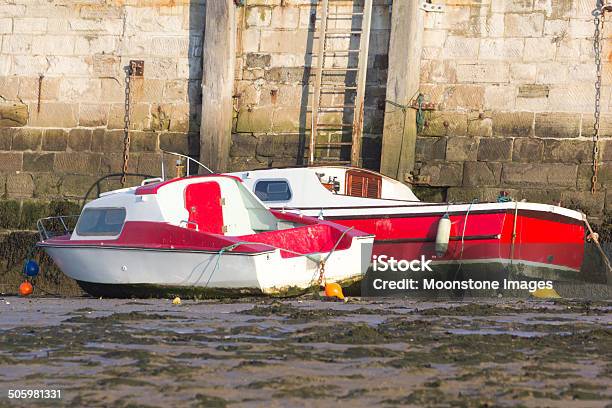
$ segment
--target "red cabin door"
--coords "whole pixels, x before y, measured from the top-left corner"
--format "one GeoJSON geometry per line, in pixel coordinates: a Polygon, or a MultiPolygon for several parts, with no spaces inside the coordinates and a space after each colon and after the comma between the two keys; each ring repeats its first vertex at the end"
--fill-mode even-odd
{"type": "Polygon", "coordinates": [[[220,187],[217,182],[210,181],[190,185],[185,188],[185,206],[189,213],[189,223],[188,228],[195,229],[194,223],[197,224],[199,231],[208,232],[218,234],[224,234],[223,228],[224,224],[222,208],[222,200],[220,187]]]}

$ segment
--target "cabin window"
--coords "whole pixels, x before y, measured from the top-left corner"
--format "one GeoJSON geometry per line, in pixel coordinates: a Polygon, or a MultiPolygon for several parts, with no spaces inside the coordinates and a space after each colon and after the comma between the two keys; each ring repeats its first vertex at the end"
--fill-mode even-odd
{"type": "Polygon", "coordinates": [[[83,236],[117,236],[120,234],[124,224],[126,216],[126,212],[125,208],[88,208],[84,210],[79,218],[76,229],[77,234],[83,236]]]}
{"type": "Polygon", "coordinates": [[[261,180],[256,183],[254,191],[257,197],[261,200],[265,202],[274,201],[288,201],[292,198],[292,193],[289,184],[286,180],[261,180]]]}
{"type": "Polygon", "coordinates": [[[359,170],[348,170],[346,173],[346,195],[357,197],[373,198],[377,199],[381,197],[382,176],[359,170]]]}

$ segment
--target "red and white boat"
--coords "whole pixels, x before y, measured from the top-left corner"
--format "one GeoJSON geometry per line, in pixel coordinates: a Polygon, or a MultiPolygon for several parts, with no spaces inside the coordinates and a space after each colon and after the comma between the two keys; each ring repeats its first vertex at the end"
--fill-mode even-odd
{"type": "MultiPolygon", "coordinates": [[[[165,181],[161,179],[140,186],[108,192],[84,207],[74,230],[65,229],[64,234],[54,237],[46,226],[52,219],[38,221],[42,240],[38,245],[46,251],[65,274],[74,279],[89,293],[98,296],[150,296],[183,294],[207,296],[217,294],[253,294],[290,295],[316,285],[322,272],[324,281],[348,284],[361,279],[370,264],[373,236],[362,232],[315,218],[285,212],[268,210],[236,177],[218,175],[179,178],[165,181]]],[[[64,218],[59,218],[60,223],[65,226],[64,218]]]]}
{"type": "Polygon", "coordinates": [[[577,278],[584,258],[585,232],[585,216],[580,212],[552,205],[513,201],[485,203],[421,203],[408,186],[375,172],[356,168],[328,166],[321,167],[269,169],[231,173],[239,177],[265,204],[274,209],[289,208],[299,212],[375,234],[374,255],[393,257],[397,260],[414,260],[424,256],[432,261],[434,276],[451,278],[468,277],[487,279],[504,279],[510,274],[537,279],[565,280],[577,278]]]}

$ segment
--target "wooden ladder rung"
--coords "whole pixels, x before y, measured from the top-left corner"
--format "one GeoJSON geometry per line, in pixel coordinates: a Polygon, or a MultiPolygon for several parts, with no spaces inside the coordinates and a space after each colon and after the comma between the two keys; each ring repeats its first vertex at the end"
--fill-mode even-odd
{"type": "Polygon", "coordinates": [[[359,30],[350,31],[340,30],[328,30],[327,32],[326,30],[326,35],[360,35],[364,32],[363,31],[359,30]]]}

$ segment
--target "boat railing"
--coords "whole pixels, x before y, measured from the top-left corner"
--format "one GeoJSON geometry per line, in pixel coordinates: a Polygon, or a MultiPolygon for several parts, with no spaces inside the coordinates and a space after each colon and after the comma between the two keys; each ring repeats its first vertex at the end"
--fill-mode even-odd
{"type": "MultiPolygon", "coordinates": [[[[214,171],[213,171],[205,165],[189,156],[178,153],[161,150],[161,178],[166,181],[165,166],[165,156],[168,155],[175,156],[185,160],[185,167],[186,165],[185,172],[186,176],[192,175],[190,173],[191,168],[190,163],[196,168],[200,167],[207,171],[211,174],[214,174],[214,171]]],[[[178,159],[176,164],[180,164],[178,159]]]]}
{"type": "Polygon", "coordinates": [[[41,218],[37,222],[37,227],[41,240],[44,241],[54,237],[72,234],[77,222],[79,215],[69,215],[67,216],[57,216],[41,218]]]}

